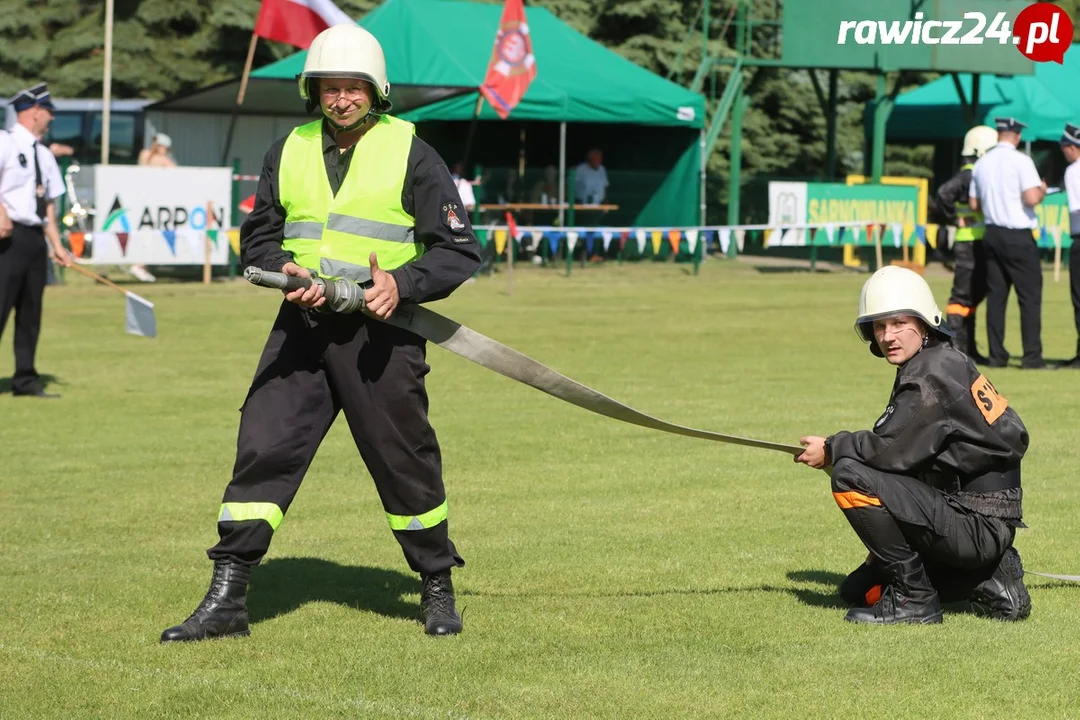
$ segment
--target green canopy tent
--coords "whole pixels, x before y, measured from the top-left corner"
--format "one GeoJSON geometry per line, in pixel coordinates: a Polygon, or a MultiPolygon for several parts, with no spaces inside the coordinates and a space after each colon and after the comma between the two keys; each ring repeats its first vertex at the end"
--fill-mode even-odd
{"type": "MultiPolygon", "coordinates": [[[[518,168],[520,152],[529,167],[564,166],[568,156],[575,165],[590,147],[600,147],[612,182],[607,201],[621,205],[619,214],[604,218],[605,223],[691,225],[699,223],[702,197],[700,142],[705,110],[704,97],[645,70],[572,29],[544,8],[528,7],[526,12],[538,74],[508,120],[500,120],[487,103],[483,104],[470,160],[487,167],[518,168]]],[[[460,160],[500,21],[502,5],[445,0],[388,0],[357,22],[380,39],[386,56],[394,114],[418,124],[418,134],[435,146],[449,163],[460,160]]],[[[300,52],[252,72],[242,114],[281,114],[291,108],[303,114],[296,83],[307,53],[300,52]]],[[[237,81],[231,81],[159,103],[154,109],[226,112],[235,104],[237,81]]]]}

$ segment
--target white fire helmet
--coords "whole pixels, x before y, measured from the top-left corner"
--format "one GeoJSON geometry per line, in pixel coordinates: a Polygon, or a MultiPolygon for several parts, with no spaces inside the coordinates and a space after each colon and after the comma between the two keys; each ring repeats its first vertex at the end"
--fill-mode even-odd
{"type": "Polygon", "coordinates": [[[972,156],[981,158],[984,154],[998,144],[998,133],[996,129],[985,125],[979,125],[969,130],[965,135],[963,148],[961,152],[961,156],[969,157],[972,156]]]}
{"type": "Polygon", "coordinates": [[[911,270],[898,266],[885,266],[876,271],[864,284],[861,291],[855,328],[860,337],[870,344],[870,350],[875,356],[882,357],[875,340],[873,326],[875,320],[906,315],[918,317],[926,324],[929,330],[947,338],[953,334],[938,306],[930,288],[922,276],[911,270]]]}
{"type": "Polygon", "coordinates": [[[372,83],[378,96],[377,111],[386,112],[392,107],[389,99],[390,85],[387,79],[385,58],[381,45],[374,35],[358,25],[344,23],[329,27],[316,36],[309,47],[303,70],[298,79],[301,97],[308,101],[310,106],[318,105],[317,96],[309,90],[309,79],[326,77],[362,79],[372,83]]]}

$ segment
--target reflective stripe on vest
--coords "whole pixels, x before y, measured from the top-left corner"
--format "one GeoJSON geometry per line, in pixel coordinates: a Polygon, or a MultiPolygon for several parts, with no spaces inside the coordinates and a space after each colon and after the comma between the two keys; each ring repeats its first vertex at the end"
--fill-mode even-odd
{"type": "Polygon", "coordinates": [[[446,521],[448,516],[448,504],[445,500],[442,504],[427,512],[415,516],[409,515],[405,516],[386,513],[391,530],[398,531],[410,531],[428,529],[446,521]]]}
{"type": "Polygon", "coordinates": [[[423,254],[423,245],[414,238],[414,218],[401,207],[401,196],[415,129],[413,124],[384,114],[353,148],[348,171],[336,196],[332,193],[323,156],[322,119],[299,127],[288,136],[283,149],[279,170],[280,201],[286,213],[283,249],[292,254],[296,263],[329,278],[341,277],[362,282],[370,279],[369,254],[377,253],[380,268],[390,270],[415,260],[423,254]]]}
{"type": "MultiPolygon", "coordinates": [[[[968,204],[959,202],[955,204],[955,209],[958,220],[963,220],[965,224],[962,228],[958,226],[954,241],[959,242],[982,240],[985,233],[985,220],[981,211],[973,211],[968,204]]],[[[974,169],[974,164],[966,164],[961,167],[961,171],[974,169]]]]}

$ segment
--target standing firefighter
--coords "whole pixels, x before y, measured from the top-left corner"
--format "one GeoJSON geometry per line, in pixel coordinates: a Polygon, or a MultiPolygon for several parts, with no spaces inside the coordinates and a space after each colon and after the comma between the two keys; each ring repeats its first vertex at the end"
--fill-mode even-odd
{"type": "Polygon", "coordinates": [[[1080,126],[1067,123],[1060,142],[1063,154],[1069,164],[1065,172],[1064,180],[1070,219],[1070,233],[1073,243],[1070,251],[1069,270],[1072,302],[1077,335],[1077,355],[1063,366],[1080,370],[1080,126]]]}
{"type": "Polygon", "coordinates": [[[955,243],[953,249],[955,258],[953,286],[946,311],[948,324],[954,333],[953,345],[978,363],[983,364],[987,360],[978,353],[975,333],[976,309],[986,296],[987,269],[985,251],[982,241],[985,231],[983,214],[969,207],[969,191],[974,162],[997,144],[998,135],[995,129],[983,125],[972,128],[965,136],[962,157],[963,164],[959,172],[940,187],[936,195],[938,209],[948,225],[956,226],[955,243]]]}
{"type": "MultiPolygon", "coordinates": [[[[207,552],[215,564],[210,589],[201,604],[181,625],[164,630],[162,642],[249,634],[246,595],[251,568],[263,558],[320,444],[340,410],[344,412],[359,451],[376,484],[389,524],[411,568],[422,576],[421,606],[428,635],[456,634],[463,628],[454,600],[450,568],[465,565],[449,537],[439,444],[427,417],[425,342],[419,336],[363,315],[326,313],[320,286],[286,293],[243,407],[233,477],[225,491],[218,520],[219,543],[207,552]]],[[[241,250],[243,263],[299,277],[345,278],[364,285],[367,309],[379,318],[389,318],[399,303],[421,303],[446,297],[479,267],[478,247],[449,171],[434,149],[415,137],[413,125],[386,114],[391,107],[383,50],[374,36],[356,25],[340,24],[323,31],[312,43],[298,84],[310,112],[320,106],[323,118],[295,129],[267,152],[254,207],[242,227],[241,250]]]]}
{"type": "Polygon", "coordinates": [[[1011,117],[1000,117],[994,119],[1000,142],[975,164],[969,194],[970,208],[984,213],[986,225],[984,243],[987,265],[986,318],[990,367],[1005,367],[1010,357],[1004,346],[1006,311],[1010,289],[1015,286],[1020,310],[1023,353],[1021,368],[1042,369],[1048,367],[1043,357],[1041,338],[1041,312],[1043,279],[1039,251],[1032,232],[1039,224],[1034,207],[1045,198],[1046,188],[1030,156],[1017,150],[1025,124],[1011,117]]]}
{"type": "Polygon", "coordinates": [[[1015,529],[1022,526],[1020,466],[1030,438],[1018,415],[972,361],[949,344],[949,331],[927,284],[917,273],[891,265],[876,272],[862,287],[856,329],[875,355],[898,367],[889,403],[872,430],[837,433],[828,438],[812,436],[801,439],[806,451],[795,460],[818,469],[830,467],[834,498],[871,557],[844,582],[840,593],[852,606],[847,621],[874,624],[942,622],[942,601],[967,600],[976,612],[1002,620],[1021,620],[1030,614],[1030,599],[1023,584],[1021,558],[1013,546],[1015,529]]]}

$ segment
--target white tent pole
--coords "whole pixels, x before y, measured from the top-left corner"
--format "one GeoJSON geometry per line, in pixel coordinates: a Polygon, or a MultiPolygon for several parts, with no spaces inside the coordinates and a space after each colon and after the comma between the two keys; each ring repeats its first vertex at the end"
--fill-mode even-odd
{"type": "Polygon", "coordinates": [[[104,60],[103,93],[102,132],[101,164],[109,165],[111,112],[112,46],[114,4],[113,0],[106,0],[105,11],[105,37],[104,60]]]}
{"type": "Polygon", "coordinates": [[[559,198],[558,223],[561,228],[564,223],[564,206],[566,203],[566,190],[565,186],[566,172],[566,121],[560,123],[559,182],[559,198]]]}

